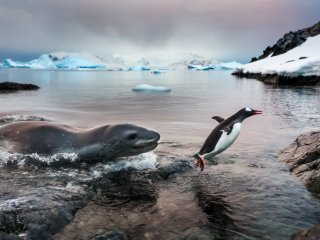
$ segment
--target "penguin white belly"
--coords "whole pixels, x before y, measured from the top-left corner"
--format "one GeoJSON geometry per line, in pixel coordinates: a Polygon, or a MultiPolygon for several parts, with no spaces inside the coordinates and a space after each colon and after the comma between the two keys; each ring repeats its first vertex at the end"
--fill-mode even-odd
{"type": "Polygon", "coordinates": [[[228,132],[224,131],[216,145],[213,151],[205,155],[209,156],[213,156],[227,149],[236,139],[239,135],[241,128],[241,123],[237,123],[233,125],[233,127],[231,133],[228,134],[228,132]]]}

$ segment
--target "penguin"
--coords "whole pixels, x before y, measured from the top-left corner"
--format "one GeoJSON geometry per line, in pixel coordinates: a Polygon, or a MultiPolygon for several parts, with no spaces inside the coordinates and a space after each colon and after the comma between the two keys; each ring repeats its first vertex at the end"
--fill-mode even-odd
{"type": "Polygon", "coordinates": [[[262,111],[256,110],[247,107],[240,110],[229,118],[225,119],[221,117],[217,116],[211,118],[215,120],[220,124],[215,127],[207,138],[199,152],[193,156],[197,159],[196,163],[196,167],[200,166],[201,171],[203,171],[205,166],[205,158],[212,157],[222,152],[228,148],[236,139],[239,135],[242,121],[247,118],[254,115],[262,114],[262,111]]]}

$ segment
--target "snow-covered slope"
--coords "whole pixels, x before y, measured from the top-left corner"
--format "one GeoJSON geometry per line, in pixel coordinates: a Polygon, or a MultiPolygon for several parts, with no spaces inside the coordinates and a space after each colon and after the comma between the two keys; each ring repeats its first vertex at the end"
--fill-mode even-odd
{"type": "Polygon", "coordinates": [[[307,40],[301,45],[294,48],[287,52],[273,57],[269,56],[266,58],[247,64],[243,65],[240,69],[243,73],[251,73],[272,74],[276,74],[286,76],[320,76],[320,35],[315,36],[307,38],[307,40]]]}

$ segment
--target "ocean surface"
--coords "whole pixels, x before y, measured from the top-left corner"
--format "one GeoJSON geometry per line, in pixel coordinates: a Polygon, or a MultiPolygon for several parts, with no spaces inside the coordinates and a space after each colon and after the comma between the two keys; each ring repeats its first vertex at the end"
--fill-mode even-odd
{"type": "MultiPolygon", "coordinates": [[[[245,106],[264,111],[262,115],[254,116],[245,120],[239,137],[231,147],[209,162],[204,172],[191,171],[177,176],[166,183],[160,184],[159,197],[155,205],[147,207],[137,205],[103,206],[92,203],[77,213],[76,220],[70,224],[78,231],[69,232],[68,238],[79,239],[87,233],[81,232],[81,223],[85,222],[94,228],[105,229],[115,225],[130,235],[134,239],[289,239],[292,233],[305,228],[310,228],[320,222],[320,199],[308,192],[295,176],[290,174],[286,166],[277,159],[278,152],[292,142],[299,134],[318,129],[320,125],[320,87],[279,87],[269,86],[255,80],[239,79],[231,75],[229,71],[168,71],[163,74],[155,75],[148,72],[74,71],[58,71],[15,69],[0,69],[0,81],[10,81],[35,84],[41,87],[39,91],[18,92],[7,94],[0,94],[0,116],[37,116],[61,123],[79,127],[93,127],[106,124],[131,123],[158,131],[161,135],[161,143],[154,152],[178,158],[188,158],[197,152],[210,132],[218,124],[210,118],[216,115],[226,118],[245,106]],[[133,87],[141,84],[170,87],[172,91],[167,93],[132,92],[133,87]]],[[[55,239],[68,239],[62,234],[55,239]]]]}

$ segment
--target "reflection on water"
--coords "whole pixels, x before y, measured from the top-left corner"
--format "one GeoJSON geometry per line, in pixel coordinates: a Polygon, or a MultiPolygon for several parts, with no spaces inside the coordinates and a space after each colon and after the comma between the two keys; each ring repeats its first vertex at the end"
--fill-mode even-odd
{"type": "Polygon", "coordinates": [[[38,91],[0,95],[0,114],[34,115],[76,126],[85,127],[125,122],[141,125],[155,130],[161,133],[161,143],[155,152],[158,156],[164,156],[172,161],[182,157],[189,158],[198,151],[206,137],[217,124],[210,117],[217,115],[226,118],[244,106],[248,106],[264,111],[263,115],[250,118],[244,121],[240,136],[228,150],[209,161],[204,173],[190,173],[171,179],[160,186],[158,192],[159,197],[156,205],[148,206],[126,204],[117,206],[90,204],[79,212],[72,224],[74,236],[93,236],[82,231],[84,223],[93,229],[91,234],[97,229],[104,230],[117,226],[122,229],[134,239],[211,239],[215,237],[219,239],[287,239],[294,232],[302,228],[309,228],[320,221],[320,202],[307,191],[295,177],[289,174],[287,168],[277,160],[277,152],[289,144],[300,133],[317,129],[320,125],[320,87],[303,87],[289,88],[269,86],[254,80],[237,79],[228,72],[169,71],[165,74],[155,75],[145,72],[115,72],[93,71],[85,72],[63,71],[40,71],[0,69],[0,79],[4,80],[37,84],[42,88],[38,91]],[[143,83],[171,87],[172,92],[163,94],[155,93],[142,94],[130,91],[135,86],[143,83]]]}

